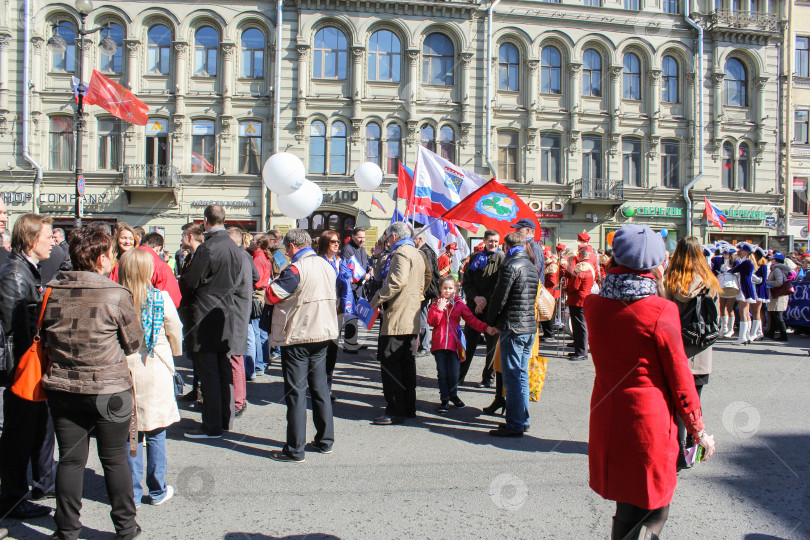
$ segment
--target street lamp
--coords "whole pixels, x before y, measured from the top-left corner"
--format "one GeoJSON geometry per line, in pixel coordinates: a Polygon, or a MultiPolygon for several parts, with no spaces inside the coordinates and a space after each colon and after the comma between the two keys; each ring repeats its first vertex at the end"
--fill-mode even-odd
{"type": "MultiPolygon", "coordinates": [[[[118,49],[114,39],[110,35],[110,26],[108,25],[87,30],[85,25],[87,16],[93,9],[92,0],[76,0],[75,7],[80,16],[81,25],[78,31],[80,39],[78,61],[79,84],[77,89],[78,93],[78,103],[75,118],[76,136],[75,141],[76,145],[75,166],[75,219],[74,224],[76,228],[81,227],[82,199],[85,187],[82,172],[82,132],[84,127],[83,110],[83,99],[86,88],[82,80],[83,70],[84,37],[107,28],[107,34],[99,44],[100,51],[107,56],[113,56],[118,49]]],[[[63,53],[67,47],[65,39],[58,33],[59,23],[53,26],[53,34],[46,45],[52,53],[63,53]]]]}

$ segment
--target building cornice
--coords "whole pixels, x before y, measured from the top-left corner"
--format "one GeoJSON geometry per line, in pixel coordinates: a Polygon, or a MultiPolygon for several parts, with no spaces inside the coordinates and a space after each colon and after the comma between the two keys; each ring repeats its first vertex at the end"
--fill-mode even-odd
{"type": "Polygon", "coordinates": [[[455,0],[297,0],[297,5],[300,10],[307,10],[316,11],[321,13],[335,11],[339,12],[358,11],[368,13],[383,13],[404,16],[471,18],[481,7],[481,1],[455,0]]]}

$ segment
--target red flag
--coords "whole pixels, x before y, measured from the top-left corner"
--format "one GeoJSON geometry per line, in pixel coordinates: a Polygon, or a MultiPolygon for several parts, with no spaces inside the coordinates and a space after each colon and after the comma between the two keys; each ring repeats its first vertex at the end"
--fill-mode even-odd
{"type": "Polygon", "coordinates": [[[468,196],[441,217],[444,220],[476,223],[490,229],[498,231],[502,238],[507,234],[516,231],[510,226],[521,219],[527,218],[536,224],[535,231],[535,240],[541,241],[542,236],[541,227],[534,212],[524,201],[511,190],[499,183],[493,178],[468,196]]]}
{"type": "Polygon", "coordinates": [[[112,81],[94,69],[83,101],[87,104],[95,104],[100,106],[116,117],[136,125],[146,125],[148,118],[148,107],[134,96],[132,92],[121,85],[112,81]]]}

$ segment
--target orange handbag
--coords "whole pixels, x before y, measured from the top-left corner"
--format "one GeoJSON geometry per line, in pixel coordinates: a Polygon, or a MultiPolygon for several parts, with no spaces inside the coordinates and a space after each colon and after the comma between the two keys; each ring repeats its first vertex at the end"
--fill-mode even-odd
{"type": "Polygon", "coordinates": [[[11,390],[16,396],[29,401],[46,401],[46,392],[42,387],[41,382],[47,363],[47,357],[40,338],[40,334],[44,312],[52,289],[49,287],[44,294],[42,306],[37,325],[37,331],[32,344],[20,359],[15,373],[14,380],[11,390]]]}

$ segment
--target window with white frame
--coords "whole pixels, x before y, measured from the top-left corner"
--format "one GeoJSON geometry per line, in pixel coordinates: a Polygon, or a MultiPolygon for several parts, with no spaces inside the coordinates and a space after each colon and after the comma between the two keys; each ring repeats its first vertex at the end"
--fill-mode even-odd
{"type": "Polygon", "coordinates": [[[594,179],[598,179],[602,178],[602,164],[603,160],[602,151],[602,138],[597,135],[586,135],[582,137],[582,174],[583,178],[594,179]]]}
{"type": "Polygon", "coordinates": [[[111,23],[101,31],[103,37],[109,37],[114,40],[117,46],[116,52],[110,56],[100,53],[99,58],[99,71],[103,73],[116,75],[121,74],[123,69],[122,62],[122,58],[124,46],[124,32],[121,26],[115,23],[111,23]]]}
{"type": "Polygon", "coordinates": [[[75,151],[74,147],[73,118],[66,116],[52,116],[50,120],[49,136],[50,140],[50,166],[51,170],[62,170],[67,171],[73,169],[75,151]]]}
{"type": "Polygon", "coordinates": [[[623,59],[623,99],[641,100],[641,64],[638,56],[633,53],[626,53],[623,59]]]}
{"type": "Polygon", "coordinates": [[[122,163],[122,137],[121,120],[114,118],[104,118],[98,120],[98,168],[101,170],[120,170],[122,163]]]}
{"type": "Polygon", "coordinates": [[[794,110],[794,134],[793,138],[794,142],[805,144],[809,143],[808,136],[810,124],[810,110],[794,110]]]}
{"type": "Polygon", "coordinates": [[[456,151],[455,132],[452,126],[445,125],[440,128],[440,155],[445,159],[452,163],[456,163],[456,151]]]}
{"type": "Polygon", "coordinates": [[[559,49],[553,46],[545,46],[541,52],[541,93],[557,94],[561,94],[561,55],[559,49]]]}
{"type": "Polygon", "coordinates": [[[505,181],[517,181],[518,175],[518,154],[519,136],[516,131],[498,131],[498,153],[499,151],[498,173],[499,179],[505,181]]]}
{"type": "Polygon", "coordinates": [[[602,97],[601,85],[602,63],[600,54],[595,49],[588,49],[583,56],[583,85],[582,92],[583,96],[602,97]]]}
{"type": "Polygon", "coordinates": [[[724,85],[725,83],[724,101],[725,105],[737,106],[744,107],[748,106],[748,98],[747,94],[748,80],[748,76],[746,68],[740,60],[736,58],[731,58],[726,61],[725,68],[724,85]]]}
{"type": "Polygon", "coordinates": [[[64,51],[52,53],[52,70],[70,73],[74,73],[76,69],[76,28],[74,24],[63,20],[58,22],[56,33],[66,41],[66,47],[64,51]]]}
{"type": "Polygon", "coordinates": [[[679,0],[663,0],[663,4],[662,6],[664,13],[672,14],[676,14],[680,13],[679,0]]]}
{"type": "Polygon", "coordinates": [[[664,139],[661,143],[662,183],[664,187],[675,188],[679,188],[681,183],[680,180],[680,142],[677,140],[664,139]]]}
{"type": "Polygon", "coordinates": [[[439,33],[432,33],[426,37],[423,46],[423,84],[450,86],[454,85],[454,46],[451,40],[443,34],[439,33]]]}
{"type": "Polygon", "coordinates": [[[519,91],[520,60],[520,56],[517,47],[511,43],[505,43],[500,46],[499,53],[499,90],[515,91],[519,91]]]}
{"type": "Polygon", "coordinates": [[[642,166],[641,153],[642,143],[640,138],[634,137],[622,137],[623,183],[628,186],[641,187],[641,181],[642,177],[641,170],[642,166]]]}
{"type": "Polygon", "coordinates": [[[397,35],[388,30],[381,30],[373,33],[369,41],[369,47],[368,72],[370,81],[396,82],[400,82],[401,62],[401,42],[397,35]]]}
{"type": "Polygon", "coordinates": [[[420,130],[420,145],[435,153],[436,149],[435,142],[435,130],[432,125],[428,124],[424,124],[420,130]]]}
{"type": "Polygon", "coordinates": [[[347,58],[348,48],[346,36],[342,31],[334,27],[326,27],[319,30],[315,36],[315,45],[313,51],[313,78],[344,80],[347,78],[347,58]]]}
{"type": "Polygon", "coordinates": [[[318,120],[312,122],[310,132],[310,141],[309,172],[312,174],[324,174],[326,171],[326,124],[318,120]]]}
{"type": "Polygon", "coordinates": [[[730,142],[724,142],[722,149],[721,174],[721,184],[723,188],[733,189],[734,185],[733,179],[734,167],[734,148],[730,142]]]}
{"type": "Polygon", "coordinates": [[[541,133],[541,182],[561,183],[561,135],[558,133],[541,133]]]}
{"type": "Polygon", "coordinates": [[[810,77],[810,37],[797,36],[795,43],[795,72],[798,77],[810,77]]]}
{"type": "Polygon", "coordinates": [[[752,191],[751,172],[750,146],[744,142],[739,145],[737,161],[737,170],[736,187],[744,191],[752,191]]]}
{"type": "Polygon", "coordinates": [[[215,124],[213,120],[193,120],[192,126],[191,172],[198,173],[214,172],[216,160],[215,131],[215,124]]]}
{"type": "Polygon", "coordinates": [[[198,29],[195,33],[194,56],[194,63],[195,67],[194,72],[194,76],[213,77],[217,76],[217,64],[219,37],[215,29],[209,26],[205,26],[198,29]]]}
{"type": "Polygon", "coordinates": [[[243,174],[260,174],[262,163],[262,123],[259,121],[243,121],[239,123],[239,172],[243,174]]]}
{"type": "Polygon", "coordinates": [[[386,129],[386,142],[385,146],[386,150],[386,170],[387,174],[398,174],[400,161],[402,140],[401,139],[401,129],[399,125],[391,122],[386,129]]]}
{"type": "Polygon", "coordinates": [[[242,57],[241,76],[245,78],[254,78],[258,79],[262,78],[264,74],[265,42],[265,35],[260,29],[254,28],[249,28],[244,31],[241,37],[242,57]]]}
{"type": "Polygon", "coordinates": [[[671,56],[665,56],[662,62],[662,81],[661,88],[662,94],[661,98],[663,102],[670,103],[679,103],[679,67],[677,61],[671,56]]]}
{"type": "Polygon", "coordinates": [[[365,161],[374,163],[380,166],[381,162],[382,150],[381,129],[379,124],[373,122],[366,125],[366,152],[365,161]]]}
{"type": "Polygon", "coordinates": [[[170,56],[172,37],[171,31],[164,25],[158,24],[149,28],[147,36],[147,74],[168,75],[170,70],[170,56]]]}
{"type": "Polygon", "coordinates": [[[330,131],[331,135],[329,142],[330,166],[329,173],[336,175],[345,175],[347,172],[347,128],[345,123],[341,121],[336,121],[332,123],[330,131]]]}

